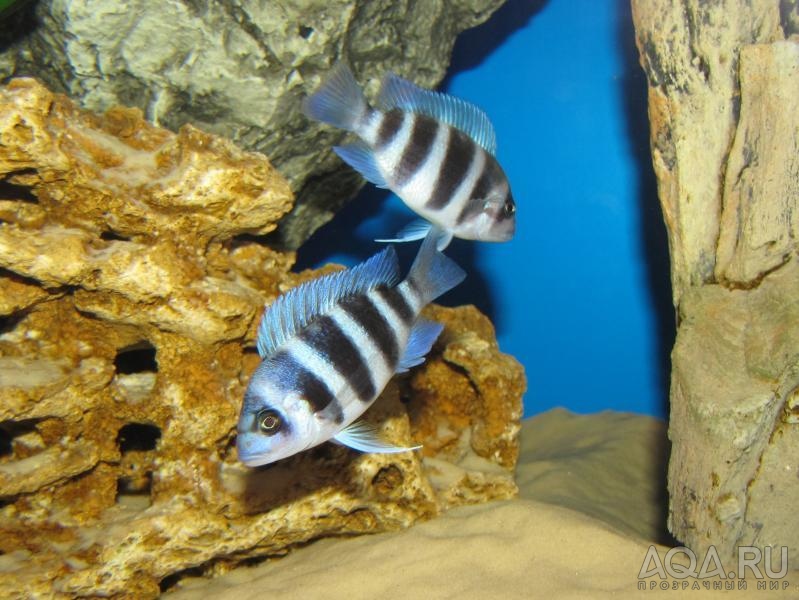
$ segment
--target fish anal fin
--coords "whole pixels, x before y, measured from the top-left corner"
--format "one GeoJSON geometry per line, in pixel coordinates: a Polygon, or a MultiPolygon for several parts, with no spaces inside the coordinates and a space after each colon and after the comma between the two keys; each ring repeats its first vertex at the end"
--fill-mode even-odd
{"type": "Polygon", "coordinates": [[[428,353],[443,329],[443,325],[435,322],[424,319],[419,319],[414,325],[410,333],[408,342],[401,360],[395,372],[400,373],[404,372],[413,367],[423,363],[428,353]]]}

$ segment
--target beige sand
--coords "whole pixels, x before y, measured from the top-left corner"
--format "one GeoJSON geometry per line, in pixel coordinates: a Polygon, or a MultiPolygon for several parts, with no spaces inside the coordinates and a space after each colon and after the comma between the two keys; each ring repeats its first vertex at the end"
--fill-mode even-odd
{"type": "MultiPolygon", "coordinates": [[[[322,540],[281,559],[250,568],[240,568],[216,579],[186,581],[169,598],[265,599],[357,599],[572,598],[635,598],[653,596],[677,598],[734,597],[799,597],[799,574],[789,574],[790,588],[784,592],[756,591],[754,581],[748,582],[749,591],[725,592],[701,589],[639,591],[637,577],[652,540],[666,540],[662,496],[666,440],[664,424],[649,418],[608,412],[583,417],[559,409],[526,421],[522,434],[522,452],[518,471],[521,499],[455,509],[445,515],[402,532],[355,538],[322,540]]],[[[658,545],[661,558],[669,548],[658,545]]]]}

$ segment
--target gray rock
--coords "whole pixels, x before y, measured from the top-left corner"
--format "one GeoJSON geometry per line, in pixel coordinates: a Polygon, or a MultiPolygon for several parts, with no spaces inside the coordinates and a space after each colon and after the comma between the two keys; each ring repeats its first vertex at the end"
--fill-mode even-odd
{"type": "Polygon", "coordinates": [[[116,104],[139,107],[153,123],[175,130],[186,123],[229,138],[244,148],[265,153],[291,184],[297,198],[295,209],[283,222],[272,243],[296,249],[315,229],[326,222],[357,192],[363,181],[330,152],[331,146],[341,141],[343,134],[309,121],[300,113],[300,100],[317,86],[329,68],[339,59],[347,60],[372,94],[382,74],[389,69],[426,87],[434,87],[445,75],[457,34],[484,21],[505,0],[217,0],[121,1],[51,0],[35,5],[37,27],[0,54],[0,77],[31,75],[43,80],[50,88],[67,94],[92,111],[103,111],[116,104]]]}

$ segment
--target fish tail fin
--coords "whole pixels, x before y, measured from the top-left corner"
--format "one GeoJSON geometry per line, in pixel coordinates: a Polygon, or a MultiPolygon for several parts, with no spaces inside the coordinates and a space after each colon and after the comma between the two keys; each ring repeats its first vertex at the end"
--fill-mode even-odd
{"type": "Polygon", "coordinates": [[[424,239],[406,281],[422,296],[422,303],[426,304],[453,288],[465,279],[466,273],[453,261],[437,250],[437,245],[441,232],[437,227],[432,227],[424,239]]]}
{"type": "Polygon", "coordinates": [[[345,63],[341,62],[335,65],[327,78],[317,91],[303,101],[303,112],[308,117],[348,131],[356,131],[359,125],[370,110],[368,103],[351,70],[345,63]]]}

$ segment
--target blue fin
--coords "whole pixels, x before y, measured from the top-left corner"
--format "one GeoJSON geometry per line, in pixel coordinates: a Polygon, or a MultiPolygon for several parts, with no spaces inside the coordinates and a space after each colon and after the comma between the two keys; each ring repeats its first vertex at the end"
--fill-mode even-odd
{"type": "Polygon", "coordinates": [[[368,104],[349,67],[343,63],[338,63],[333,68],[324,82],[316,92],[304,100],[302,107],[303,111],[309,118],[329,124],[341,129],[355,131],[363,119],[369,112],[368,104]]]}
{"type": "Polygon", "coordinates": [[[439,252],[444,250],[451,242],[453,237],[453,233],[445,230],[439,230],[437,238],[436,247],[439,252]]]}
{"type": "Polygon", "coordinates": [[[496,134],[488,116],[478,107],[461,99],[449,95],[420,88],[408,81],[389,72],[383,78],[377,106],[384,110],[397,108],[423,114],[459,129],[492,155],[496,154],[496,134]]]}
{"type": "Polygon", "coordinates": [[[363,293],[380,285],[394,286],[399,279],[399,268],[397,256],[393,247],[389,247],[354,267],[324,276],[302,284],[279,296],[272,305],[266,309],[259,326],[256,342],[259,355],[263,358],[270,355],[288,339],[292,337],[315,316],[327,313],[339,299],[355,294],[363,293]]]}
{"type": "Polygon", "coordinates": [[[408,342],[403,355],[396,372],[402,373],[413,367],[423,363],[427,354],[443,329],[443,325],[435,322],[423,319],[419,319],[413,327],[410,333],[408,342]]]}
{"type": "Polygon", "coordinates": [[[381,188],[388,188],[388,184],[381,173],[378,166],[375,161],[375,157],[373,151],[364,142],[357,141],[341,146],[337,146],[333,148],[334,152],[343,160],[362,175],[366,180],[381,188]]]}
{"type": "Polygon", "coordinates": [[[431,228],[432,224],[422,219],[418,219],[413,221],[404,227],[397,233],[395,238],[389,239],[377,239],[374,241],[383,243],[408,242],[423,239],[427,234],[431,228]]]}
{"type": "MultiPolygon", "coordinates": [[[[412,222],[406,226],[397,233],[395,238],[377,239],[374,241],[382,243],[399,243],[415,241],[426,237],[435,226],[424,220],[420,219],[412,222]]],[[[437,228],[436,232],[431,235],[437,236],[437,242],[436,246],[439,251],[443,251],[449,244],[453,237],[452,233],[443,229],[437,228]]]]}
{"type": "Polygon", "coordinates": [[[363,421],[356,421],[345,428],[333,437],[333,440],[341,444],[360,451],[370,453],[397,453],[415,450],[421,448],[421,446],[407,447],[400,447],[391,445],[380,438],[377,430],[371,425],[363,421]]]}
{"type": "Polygon", "coordinates": [[[428,233],[421,246],[408,275],[407,279],[421,294],[424,305],[461,283],[467,274],[453,261],[436,249],[441,233],[440,229],[433,227],[428,233]]]}

